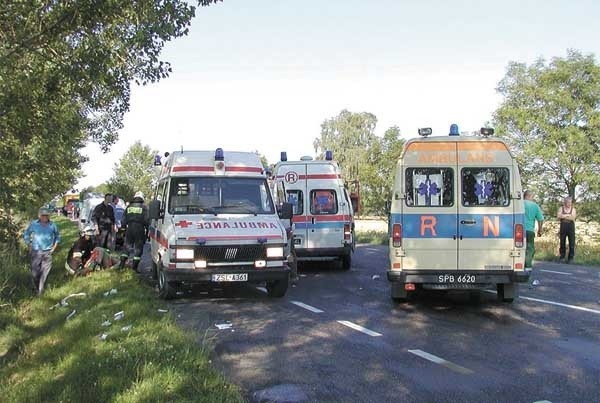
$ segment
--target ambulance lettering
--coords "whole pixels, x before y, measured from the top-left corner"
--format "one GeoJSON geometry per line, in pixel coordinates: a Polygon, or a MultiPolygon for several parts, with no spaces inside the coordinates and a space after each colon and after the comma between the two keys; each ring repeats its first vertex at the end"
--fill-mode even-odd
{"type": "Polygon", "coordinates": [[[432,237],[436,237],[437,235],[437,231],[436,233],[435,227],[437,223],[437,218],[434,216],[421,216],[421,221],[420,232],[421,236],[425,236],[425,230],[429,230],[432,237]]]}
{"type": "Polygon", "coordinates": [[[493,219],[493,223],[489,216],[484,216],[483,227],[483,236],[486,237],[490,237],[489,233],[491,232],[492,233],[494,237],[496,237],[500,236],[500,221],[499,216],[494,216],[493,219]]]}
{"type": "Polygon", "coordinates": [[[212,229],[216,230],[221,229],[244,229],[248,228],[257,229],[277,229],[278,227],[275,223],[271,222],[234,222],[230,223],[224,222],[200,222],[196,225],[198,229],[212,229]]]}

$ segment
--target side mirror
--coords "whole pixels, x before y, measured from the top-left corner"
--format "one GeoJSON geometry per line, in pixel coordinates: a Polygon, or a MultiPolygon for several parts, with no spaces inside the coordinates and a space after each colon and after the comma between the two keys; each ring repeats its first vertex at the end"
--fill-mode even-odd
{"type": "Polygon", "coordinates": [[[293,215],[293,205],[290,203],[285,202],[281,204],[281,208],[279,213],[279,217],[282,219],[292,219],[293,215]]]}
{"type": "Polygon", "coordinates": [[[387,200],[386,202],[385,200],[385,211],[388,215],[390,213],[391,209],[391,201],[387,200]]]}
{"type": "Polygon", "coordinates": [[[149,205],[149,215],[150,219],[158,219],[162,218],[162,216],[160,206],[160,201],[156,200],[152,200],[149,205]]]}

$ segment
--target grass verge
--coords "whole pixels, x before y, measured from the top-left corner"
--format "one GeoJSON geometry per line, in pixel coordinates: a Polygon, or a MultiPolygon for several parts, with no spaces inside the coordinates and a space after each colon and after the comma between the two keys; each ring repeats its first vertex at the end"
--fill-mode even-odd
{"type": "Polygon", "coordinates": [[[55,256],[45,295],[39,299],[31,296],[29,274],[23,254],[16,251],[3,251],[9,255],[0,268],[8,285],[1,289],[0,312],[0,386],[3,402],[66,401],[107,402],[188,402],[242,402],[241,393],[237,387],[230,384],[209,365],[209,339],[202,346],[177,326],[171,314],[158,312],[158,308],[165,308],[152,289],[146,285],[131,271],[119,272],[112,271],[98,272],[85,278],[65,279],[63,273],[66,252],[77,236],[77,229],[66,219],[56,217],[63,239],[61,248],[55,256]],[[67,307],[60,304],[61,299],[75,293],[85,293],[85,296],[74,296],[67,300],[67,307]],[[122,320],[114,320],[114,313],[124,311],[122,320]],[[112,288],[117,290],[116,294],[103,295],[112,288]],[[112,322],[109,326],[101,326],[106,321],[112,322]]]}
{"type": "Polygon", "coordinates": [[[388,245],[388,236],[387,232],[378,231],[374,230],[369,230],[365,231],[356,231],[356,242],[359,243],[375,245],[388,245]]]}

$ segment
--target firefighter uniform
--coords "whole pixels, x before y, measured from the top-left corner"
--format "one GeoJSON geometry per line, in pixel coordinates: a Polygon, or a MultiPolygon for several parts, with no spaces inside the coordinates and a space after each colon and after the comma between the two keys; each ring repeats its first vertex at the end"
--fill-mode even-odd
{"type": "Polygon", "coordinates": [[[126,208],[123,218],[122,225],[126,227],[124,250],[121,256],[120,268],[124,267],[125,263],[128,258],[132,258],[132,268],[137,272],[141,258],[145,241],[147,236],[148,224],[148,213],[147,208],[144,204],[144,200],[143,193],[137,192],[132,201],[126,208]]]}

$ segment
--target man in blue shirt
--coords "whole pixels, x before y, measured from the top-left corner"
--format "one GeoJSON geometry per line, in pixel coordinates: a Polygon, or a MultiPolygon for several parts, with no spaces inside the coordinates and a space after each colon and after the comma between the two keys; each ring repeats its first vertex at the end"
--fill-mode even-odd
{"type": "Polygon", "coordinates": [[[41,208],[38,213],[38,219],[31,222],[24,233],[23,238],[28,247],[31,258],[31,270],[35,292],[39,296],[43,294],[45,283],[52,266],[52,255],[60,241],[60,236],[57,228],[55,224],[49,220],[50,211],[46,208],[41,208]]]}
{"type": "Polygon", "coordinates": [[[535,234],[535,224],[537,220],[538,227],[537,236],[541,236],[543,222],[544,218],[541,209],[537,203],[532,200],[533,196],[532,192],[529,189],[524,192],[525,227],[526,235],[526,249],[525,268],[532,268],[532,263],[535,252],[534,240],[535,234]]]}

